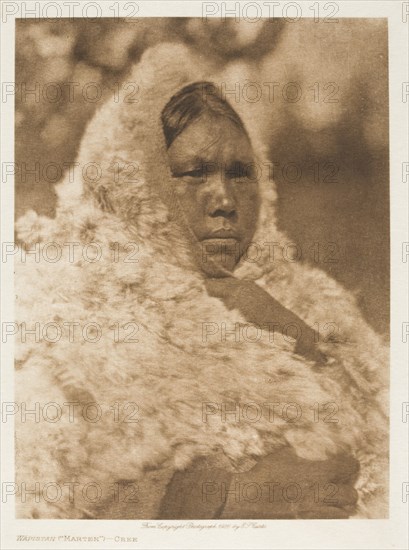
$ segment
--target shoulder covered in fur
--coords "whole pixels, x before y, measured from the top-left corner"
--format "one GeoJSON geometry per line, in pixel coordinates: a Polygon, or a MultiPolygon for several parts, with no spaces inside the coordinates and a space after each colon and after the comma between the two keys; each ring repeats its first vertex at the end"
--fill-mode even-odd
{"type": "MultiPolygon", "coordinates": [[[[157,193],[168,176],[157,117],[166,100],[182,86],[194,80],[211,79],[213,69],[198,62],[184,45],[160,45],[145,53],[131,76],[144,86],[139,105],[108,103],[98,111],[83,137],[73,182],[68,177],[58,188],[59,204],[54,221],[29,212],[16,223],[23,252],[16,257],[16,322],[31,328],[38,322],[39,337],[19,339],[16,346],[17,401],[97,403],[103,414],[100,421],[92,423],[79,416],[77,420],[17,425],[17,470],[20,480],[34,475],[42,479],[95,479],[103,486],[115,479],[138,479],[147,469],[184,468],[193,458],[222,450],[233,468],[284,445],[291,445],[300,456],[318,461],[339,452],[352,452],[361,462],[360,492],[363,515],[380,517],[379,502],[371,513],[368,501],[382,492],[386,458],[388,357],[383,343],[362,318],[351,294],[320,270],[298,263],[270,263],[265,255],[256,263],[239,265],[235,276],[253,280],[320,334],[317,344],[328,360],[323,366],[295,354],[295,342],[280,335],[253,341],[221,337],[223,324],[231,330],[246,323],[237,310],[228,310],[221,300],[208,296],[202,275],[195,270],[185,238],[157,193]],[[121,407],[136,404],[138,422],[118,423],[109,411],[116,402],[121,407]],[[335,404],[337,422],[319,422],[311,410],[317,405],[335,404]],[[138,166],[137,182],[116,176],[111,168],[115,163],[123,169],[135,162],[138,166]],[[83,164],[96,162],[102,170],[97,182],[84,179],[83,164]],[[293,403],[302,412],[296,422],[289,422],[283,406],[293,403]],[[261,415],[256,422],[243,417],[243,406],[251,403],[261,415]],[[227,408],[238,405],[239,417],[226,415],[227,408]],[[38,247],[38,254],[24,255],[24,247],[38,247]],[[283,405],[272,412],[272,403],[283,405]],[[55,249],[60,257],[54,262],[55,249]]],[[[256,237],[282,242],[274,217],[275,188],[272,181],[263,178],[259,185],[263,203],[256,237]]],[[[41,517],[64,517],[51,506],[41,511],[41,517]]],[[[73,506],[72,517],[83,517],[83,507],[73,506]]],[[[257,129],[245,120],[256,142],[257,129]]],[[[30,518],[32,502],[21,513],[30,518]]]]}

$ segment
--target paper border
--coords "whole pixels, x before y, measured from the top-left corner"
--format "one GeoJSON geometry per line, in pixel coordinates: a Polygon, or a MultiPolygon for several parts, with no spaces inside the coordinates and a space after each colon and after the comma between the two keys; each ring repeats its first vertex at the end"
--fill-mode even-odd
{"type": "MultiPolygon", "coordinates": [[[[407,2],[389,1],[340,1],[337,17],[388,17],[389,37],[390,172],[391,254],[391,375],[390,412],[391,423],[390,518],[386,520],[296,520],[258,520],[254,522],[228,521],[238,529],[199,528],[223,521],[152,521],[148,522],[175,527],[179,524],[190,524],[189,528],[172,530],[143,528],[144,520],[15,520],[14,515],[14,502],[10,500],[1,506],[2,545],[4,549],[47,548],[69,549],[188,548],[241,548],[370,549],[405,548],[408,543],[408,504],[405,500],[405,483],[409,482],[408,461],[408,420],[404,421],[404,403],[408,402],[408,343],[404,341],[404,323],[409,320],[408,305],[408,261],[404,262],[403,243],[409,241],[408,228],[409,213],[408,194],[408,181],[404,181],[403,163],[409,161],[408,120],[409,99],[404,102],[403,83],[409,81],[408,60],[408,21],[403,21],[407,2]],[[28,534],[32,536],[71,536],[106,537],[96,542],[16,542],[17,534],[28,534]],[[115,537],[137,537],[137,542],[115,542],[115,537]],[[264,524],[266,528],[242,527],[243,523],[264,524]]],[[[1,62],[1,82],[14,82],[15,16],[21,17],[22,3],[30,10],[36,11],[48,2],[2,2],[1,62]],[[18,5],[19,12],[5,20],[5,5],[18,5]]],[[[138,17],[201,17],[204,2],[185,0],[138,1],[138,17]]],[[[11,98],[5,103],[2,96],[1,111],[1,153],[2,163],[14,161],[14,102],[11,98]]],[[[1,226],[3,242],[13,242],[14,206],[14,181],[10,178],[1,187],[1,226]]],[[[9,421],[1,425],[2,481],[14,479],[14,425],[9,421]]],[[[13,263],[1,263],[2,281],[1,313],[3,322],[14,319],[13,263]]],[[[13,400],[13,341],[8,341],[1,349],[2,371],[1,401],[13,400]]],[[[99,1],[103,17],[112,17],[114,1],[99,1]]],[[[311,17],[312,1],[298,1],[304,15],[311,17]]],[[[280,15],[282,6],[289,2],[277,2],[276,15],[280,15]]],[[[238,2],[227,2],[225,7],[232,8],[238,2]]],[[[120,8],[125,7],[126,2],[119,2],[120,8]]],[[[250,2],[239,2],[240,8],[250,2]]],[[[80,1],[80,8],[88,2],[80,1]]],[[[211,2],[217,6],[224,3],[211,2]]]]}

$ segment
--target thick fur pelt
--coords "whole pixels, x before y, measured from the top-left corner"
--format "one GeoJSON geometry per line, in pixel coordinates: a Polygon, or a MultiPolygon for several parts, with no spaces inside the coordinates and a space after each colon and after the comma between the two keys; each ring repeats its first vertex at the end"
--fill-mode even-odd
{"type": "MultiPolygon", "coordinates": [[[[191,246],[164,199],[167,193],[168,170],[159,112],[174,93],[189,82],[222,78],[183,45],[162,44],[146,52],[128,78],[139,85],[138,103],[108,102],[99,109],[85,132],[75,168],[58,187],[59,205],[54,220],[29,212],[16,223],[23,253],[16,255],[16,316],[20,327],[33,328],[38,322],[41,337],[16,338],[16,401],[34,410],[35,403],[60,405],[65,413],[54,422],[16,419],[16,472],[18,484],[76,483],[83,486],[94,481],[103,489],[116,481],[142,479],[146,471],[184,469],[196,458],[221,451],[235,470],[244,462],[289,444],[301,457],[320,461],[340,452],[352,453],[360,462],[358,517],[383,517],[387,514],[388,354],[380,338],[364,321],[352,295],[322,271],[310,265],[286,260],[277,252],[288,240],[276,227],[274,183],[265,175],[259,179],[262,207],[254,243],[279,243],[273,259],[269,246],[260,246],[257,259],[242,259],[233,276],[254,281],[312,328],[337,327],[332,338],[319,334],[316,345],[326,361],[318,363],[295,352],[296,341],[282,334],[240,337],[222,332],[247,325],[238,310],[229,310],[220,299],[208,296],[203,278],[192,257],[191,246]],[[291,403],[302,414],[293,422],[283,407],[291,403]],[[274,417],[261,405],[277,403],[274,417]],[[238,405],[241,416],[222,414],[238,405]],[[314,411],[317,405],[327,411],[320,418],[314,411]],[[328,402],[337,408],[330,422],[328,402]],[[77,403],[70,417],[66,403],[77,403]],[[37,247],[38,256],[23,251],[37,247]],[[98,408],[88,403],[97,403],[103,415],[97,420],[98,408]],[[254,421],[254,410],[264,413],[254,421]],[[57,248],[62,256],[53,261],[57,248]]],[[[19,501],[18,517],[65,518],[96,517],[91,504],[74,498],[71,502],[30,497],[19,501]]],[[[262,167],[264,155],[254,122],[246,120],[245,106],[237,106],[248,130],[262,167]]]]}

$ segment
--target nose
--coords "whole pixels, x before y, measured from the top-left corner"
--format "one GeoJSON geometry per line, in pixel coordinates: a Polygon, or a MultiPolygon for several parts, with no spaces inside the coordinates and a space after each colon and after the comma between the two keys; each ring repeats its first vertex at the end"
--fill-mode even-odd
{"type": "Polygon", "coordinates": [[[213,178],[209,187],[208,214],[211,218],[221,217],[229,219],[234,219],[237,215],[235,197],[229,181],[224,181],[221,177],[213,178]]]}

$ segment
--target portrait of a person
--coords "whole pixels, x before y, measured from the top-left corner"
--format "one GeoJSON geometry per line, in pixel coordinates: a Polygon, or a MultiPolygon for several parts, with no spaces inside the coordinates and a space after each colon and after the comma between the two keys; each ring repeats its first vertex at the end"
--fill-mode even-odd
{"type": "Polygon", "coordinates": [[[67,338],[22,341],[16,348],[16,397],[30,408],[35,403],[71,404],[72,415],[65,414],[56,422],[16,422],[16,479],[72,484],[71,498],[37,502],[33,495],[18,504],[18,518],[132,519],[318,519],[383,518],[388,516],[388,358],[385,344],[361,314],[352,293],[316,265],[289,261],[275,252],[288,241],[276,218],[277,191],[271,174],[263,140],[246,104],[237,105],[220,94],[220,76],[184,44],[162,43],[146,50],[128,78],[139,85],[138,102],[107,101],[97,109],[83,136],[74,168],[56,188],[58,203],[54,219],[29,211],[17,220],[17,233],[22,250],[61,243],[62,257],[58,262],[37,261],[32,253],[16,261],[16,321],[63,324],[72,330],[67,338]],[[315,328],[330,322],[335,328],[330,338],[317,337],[315,328]],[[81,489],[91,483],[99,498],[92,498],[81,489]]]}

